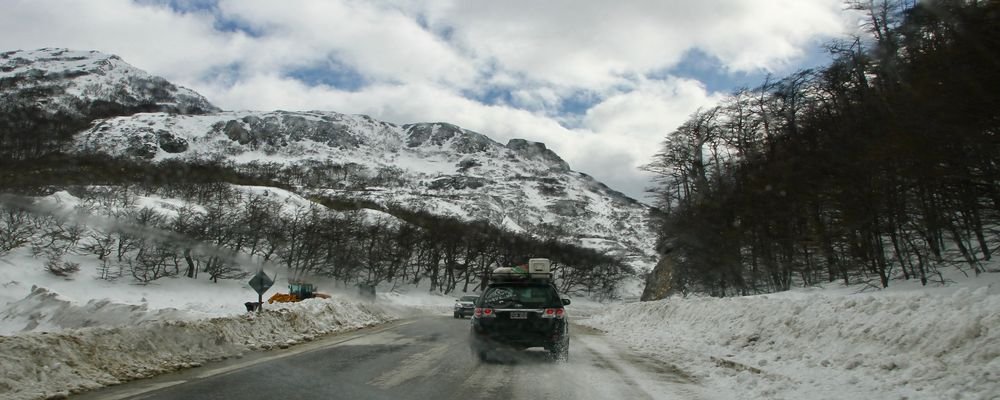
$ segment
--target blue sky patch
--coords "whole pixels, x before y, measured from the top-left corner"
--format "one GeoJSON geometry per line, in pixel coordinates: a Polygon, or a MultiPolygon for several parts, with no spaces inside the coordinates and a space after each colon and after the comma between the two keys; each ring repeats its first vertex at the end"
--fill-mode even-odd
{"type": "Polygon", "coordinates": [[[674,67],[651,76],[662,78],[666,75],[671,75],[683,78],[698,80],[703,84],[709,92],[731,92],[743,86],[753,87],[762,83],[767,75],[767,71],[743,72],[728,71],[718,58],[707,54],[697,49],[692,49],[687,52],[679,63],[674,67]]]}
{"type": "Polygon", "coordinates": [[[266,33],[261,29],[257,28],[236,19],[229,18],[221,13],[218,8],[218,0],[132,0],[138,4],[169,8],[172,11],[179,14],[187,14],[191,13],[200,14],[211,14],[214,20],[213,27],[216,31],[232,33],[241,32],[248,36],[256,38],[263,37],[266,33]]]}
{"type": "Polygon", "coordinates": [[[169,8],[176,13],[182,14],[187,13],[201,13],[206,12],[213,13],[217,10],[218,0],[132,0],[136,3],[144,5],[151,5],[169,8]]]}
{"type": "Polygon", "coordinates": [[[479,102],[483,104],[492,105],[513,105],[514,101],[511,95],[510,88],[491,87],[484,91],[466,90],[462,91],[462,96],[479,102]]]}
{"type": "Polygon", "coordinates": [[[217,14],[213,26],[214,29],[221,32],[227,32],[232,33],[241,32],[253,38],[257,38],[265,36],[266,32],[262,29],[257,28],[236,19],[224,18],[217,14]]]}
{"type": "Polygon", "coordinates": [[[603,100],[599,96],[587,91],[579,91],[562,99],[559,108],[559,114],[566,114],[581,115],[594,106],[603,100]]]}
{"type": "Polygon", "coordinates": [[[740,71],[730,71],[715,57],[707,54],[697,49],[692,49],[686,53],[680,63],[669,69],[651,74],[651,79],[664,78],[669,75],[697,80],[704,84],[709,92],[731,93],[742,87],[753,88],[762,84],[769,73],[777,77],[782,77],[801,69],[813,68],[829,64],[831,57],[818,43],[806,47],[806,56],[791,63],[792,68],[785,68],[772,71],[761,70],[748,72],[740,71]]]}
{"type": "Polygon", "coordinates": [[[370,84],[369,80],[357,70],[331,59],[328,63],[320,65],[313,66],[295,69],[288,71],[285,76],[298,80],[309,86],[316,86],[323,85],[346,91],[356,91],[364,88],[370,84]]]}

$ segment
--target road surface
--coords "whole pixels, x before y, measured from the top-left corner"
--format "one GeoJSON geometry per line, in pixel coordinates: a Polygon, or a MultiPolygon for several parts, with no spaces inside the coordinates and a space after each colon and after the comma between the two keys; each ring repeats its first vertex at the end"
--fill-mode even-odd
{"type": "Polygon", "coordinates": [[[701,399],[702,390],[692,379],[670,364],[640,357],[597,331],[578,325],[572,325],[569,363],[554,363],[541,350],[516,353],[502,362],[482,363],[472,354],[467,343],[469,320],[434,316],[406,320],[322,339],[285,350],[253,353],[245,357],[207,365],[202,367],[73,396],[73,400],[160,399],[238,399],[243,400],[266,399],[533,399],[701,399]]]}

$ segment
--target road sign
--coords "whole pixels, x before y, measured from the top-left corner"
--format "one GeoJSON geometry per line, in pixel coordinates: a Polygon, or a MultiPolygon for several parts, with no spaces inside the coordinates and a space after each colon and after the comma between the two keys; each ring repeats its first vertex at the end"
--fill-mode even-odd
{"type": "Polygon", "coordinates": [[[263,270],[261,270],[249,281],[249,285],[260,295],[267,291],[274,283],[272,279],[265,274],[263,270]]]}
{"type": "Polygon", "coordinates": [[[249,281],[249,285],[258,293],[258,300],[256,309],[259,313],[263,309],[262,302],[263,304],[262,296],[274,283],[272,279],[265,274],[263,270],[261,270],[249,281]]]}

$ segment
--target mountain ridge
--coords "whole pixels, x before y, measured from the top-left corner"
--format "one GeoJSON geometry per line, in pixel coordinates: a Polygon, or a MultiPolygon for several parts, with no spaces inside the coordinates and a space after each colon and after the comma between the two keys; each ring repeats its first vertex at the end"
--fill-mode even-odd
{"type": "Polygon", "coordinates": [[[62,48],[46,48],[37,50],[19,50],[0,53],[0,86],[6,94],[13,94],[25,100],[40,102],[51,110],[73,113],[81,113],[80,106],[87,103],[100,102],[113,102],[125,107],[146,111],[160,111],[193,114],[221,111],[205,98],[192,90],[174,85],[162,78],[151,75],[129,64],[117,56],[94,51],[78,51],[62,48]]]}
{"type": "Polygon", "coordinates": [[[655,263],[647,206],[612,189],[585,174],[571,170],[570,165],[542,143],[514,138],[504,145],[480,133],[445,122],[426,122],[398,125],[363,115],[351,115],[328,111],[222,111],[199,94],[150,75],[112,55],[59,49],[44,49],[31,52],[7,52],[0,56],[0,79],[18,78],[13,85],[0,86],[0,95],[43,85],[51,86],[52,97],[40,104],[68,112],[78,111],[71,106],[85,100],[119,102],[128,111],[122,115],[97,116],[87,129],[74,134],[70,151],[76,153],[121,156],[154,163],[166,160],[216,161],[251,169],[299,169],[318,178],[296,185],[303,194],[325,196],[382,205],[400,205],[465,220],[479,220],[520,233],[575,244],[622,256],[643,271],[655,263]],[[148,109],[134,109],[138,105],[146,105],[148,109]]]}

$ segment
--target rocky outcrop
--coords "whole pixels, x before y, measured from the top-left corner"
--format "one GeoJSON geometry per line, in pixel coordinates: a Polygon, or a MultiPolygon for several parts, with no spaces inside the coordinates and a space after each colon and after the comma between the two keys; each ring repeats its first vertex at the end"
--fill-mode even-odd
{"type": "Polygon", "coordinates": [[[554,152],[546,148],[544,143],[528,141],[523,139],[510,139],[506,146],[509,149],[525,158],[542,161],[548,165],[551,169],[563,172],[570,171],[569,165],[554,152]]]}
{"type": "Polygon", "coordinates": [[[585,216],[590,213],[587,208],[587,204],[585,201],[564,199],[560,199],[553,202],[547,206],[547,209],[554,214],[566,217],[580,217],[585,216]]]}
{"type": "Polygon", "coordinates": [[[473,189],[477,189],[492,183],[488,180],[480,177],[464,176],[458,175],[454,176],[443,177],[433,181],[428,185],[428,189],[433,190],[445,190],[450,189],[454,190],[473,189]]]}
{"type": "Polygon", "coordinates": [[[645,287],[641,296],[641,301],[653,301],[663,299],[672,294],[672,275],[676,264],[671,253],[668,253],[661,256],[660,260],[654,267],[652,271],[647,275],[645,287]]]}
{"type": "Polygon", "coordinates": [[[161,149],[168,153],[182,153],[188,149],[188,141],[184,138],[176,135],[170,132],[161,130],[156,132],[157,136],[157,143],[161,149]]]}
{"type": "Polygon", "coordinates": [[[363,139],[353,134],[351,128],[343,123],[321,119],[313,119],[293,113],[276,112],[264,114],[257,116],[247,116],[237,119],[217,122],[212,127],[212,134],[221,134],[238,143],[256,149],[264,146],[281,147],[287,146],[291,142],[307,140],[324,144],[331,147],[344,149],[357,148],[363,144],[363,139]]]}
{"type": "Polygon", "coordinates": [[[406,146],[410,147],[431,146],[444,147],[450,145],[451,149],[460,154],[469,154],[485,151],[498,143],[481,134],[461,128],[452,124],[442,123],[419,123],[402,126],[407,134],[406,146]]]}

